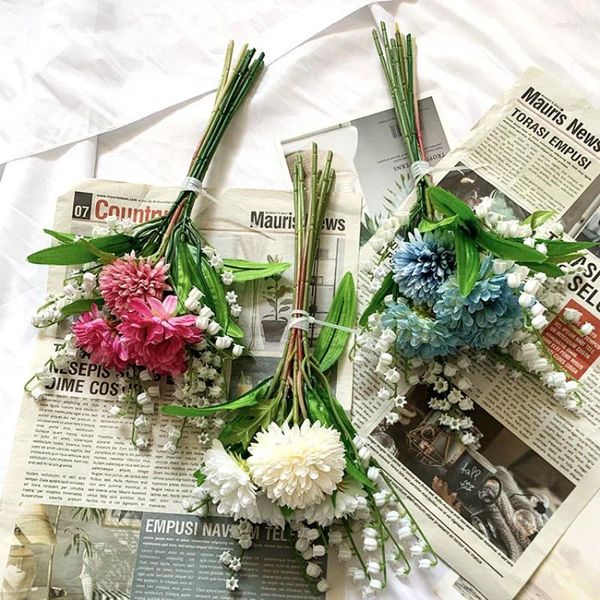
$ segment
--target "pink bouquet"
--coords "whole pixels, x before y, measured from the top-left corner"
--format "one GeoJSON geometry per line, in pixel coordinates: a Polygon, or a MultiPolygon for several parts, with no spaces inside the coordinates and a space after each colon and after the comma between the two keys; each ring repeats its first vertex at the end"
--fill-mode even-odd
{"type": "MultiPolygon", "coordinates": [[[[205,132],[195,152],[179,195],[166,215],[135,226],[128,220],[110,220],[101,235],[88,237],[46,230],[59,244],[32,254],[27,260],[39,264],[68,266],[74,269],[66,277],[62,293],[50,295],[33,319],[34,326],[45,328],[74,317],[70,330],[56,352],[25,386],[38,402],[45,399],[57,373],[81,354],[87,355],[92,362],[117,373],[123,390],[111,412],[130,416],[133,423],[132,441],[141,449],[149,445],[151,428],[148,418],[163,388],[159,379],[169,377],[174,379],[176,400],[189,406],[204,406],[225,397],[226,389],[223,367],[227,360],[239,357],[244,351],[242,344],[243,332],[237,323],[241,310],[235,290],[225,290],[234,283],[278,275],[290,265],[283,263],[257,263],[236,259],[223,259],[204,238],[191,217],[192,207],[202,191],[202,183],[218,144],[233,116],[246,97],[263,66],[263,54],[253,60],[255,51],[244,47],[233,67],[232,62],[233,44],[229,44],[223,73],[212,113],[205,132]]],[[[174,429],[169,434],[168,451],[175,451],[182,432],[174,429]]]]}

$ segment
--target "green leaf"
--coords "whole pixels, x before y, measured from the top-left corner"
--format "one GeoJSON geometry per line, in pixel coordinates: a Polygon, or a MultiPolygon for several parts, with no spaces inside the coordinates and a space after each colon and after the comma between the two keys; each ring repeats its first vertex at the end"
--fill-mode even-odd
{"type": "Polygon", "coordinates": [[[555,211],[551,210],[540,210],[533,213],[528,217],[521,221],[521,225],[530,224],[532,229],[536,229],[549,219],[555,215],[555,211]]]}
{"type": "Polygon", "coordinates": [[[79,314],[90,311],[94,304],[100,308],[104,305],[104,300],[101,296],[97,298],[85,299],[80,299],[73,302],[61,308],[61,313],[65,316],[69,316],[79,314]]]}
{"type": "Polygon", "coordinates": [[[581,258],[585,256],[585,252],[576,252],[574,253],[558,256],[549,257],[546,262],[554,264],[559,264],[571,262],[581,258]]]}
{"type": "Polygon", "coordinates": [[[383,280],[380,288],[372,297],[368,305],[363,312],[358,323],[361,327],[365,327],[367,325],[369,316],[374,313],[380,312],[384,305],[384,298],[393,292],[395,284],[391,270],[383,280]]]}
{"type": "Polygon", "coordinates": [[[81,241],[87,249],[101,261],[105,264],[109,264],[118,258],[115,254],[101,250],[94,245],[91,241],[86,239],[82,239],[81,241]]]}
{"type": "Polygon", "coordinates": [[[233,418],[227,422],[219,435],[219,440],[227,447],[238,446],[244,451],[251,442],[258,430],[265,428],[275,419],[276,413],[279,407],[279,400],[275,397],[266,397],[271,383],[271,377],[260,384],[257,388],[261,387],[257,395],[255,404],[234,412],[233,418]]]}
{"type": "Polygon", "coordinates": [[[224,268],[233,272],[235,282],[243,282],[266,278],[281,274],[291,266],[291,263],[283,262],[272,262],[262,263],[236,259],[224,259],[224,268]]]}
{"type": "Polygon", "coordinates": [[[329,409],[332,414],[334,421],[338,430],[347,432],[348,437],[352,440],[356,433],[356,431],[344,409],[335,396],[329,393],[327,396],[327,401],[329,405],[329,409]]]}
{"type": "Polygon", "coordinates": [[[293,514],[294,510],[289,507],[284,505],[285,506],[280,506],[281,511],[285,519],[286,518],[287,519],[293,514]]]}
{"type": "Polygon", "coordinates": [[[118,256],[135,249],[135,238],[122,234],[113,235],[95,238],[91,240],[79,240],[47,248],[34,253],[28,256],[27,260],[32,263],[36,264],[59,265],[78,265],[90,262],[96,262],[98,257],[96,253],[97,251],[114,253],[118,256]],[[94,252],[90,250],[90,245],[93,240],[93,244],[94,252]]]}
{"type": "Polygon", "coordinates": [[[204,253],[199,254],[195,246],[187,244],[183,244],[177,247],[177,254],[185,257],[185,263],[182,268],[185,269],[177,277],[189,279],[189,284],[204,293],[203,302],[215,312],[215,319],[221,326],[224,332],[236,339],[242,338],[244,334],[240,327],[234,322],[229,313],[228,304],[225,297],[225,290],[219,273],[210,264],[204,253]]]}
{"type": "Polygon", "coordinates": [[[312,422],[320,421],[324,426],[330,426],[333,424],[333,420],[329,410],[320,394],[318,393],[317,388],[311,388],[307,387],[306,390],[305,395],[307,411],[311,421],[312,422]]]}
{"type": "Polygon", "coordinates": [[[243,409],[235,412],[232,419],[225,424],[218,437],[224,446],[230,448],[238,448],[241,453],[249,446],[257,432],[262,429],[267,427],[274,420],[277,406],[276,400],[271,398],[256,406],[243,409]]]}
{"type": "Polygon", "coordinates": [[[190,271],[190,266],[195,269],[197,264],[188,245],[184,244],[178,244],[173,249],[173,255],[167,257],[171,265],[170,270],[170,275],[174,287],[178,297],[179,309],[183,313],[185,309],[184,304],[193,286],[190,271]]]}
{"type": "MultiPolygon", "coordinates": [[[[350,328],[354,326],[356,315],[356,295],[353,275],[349,272],[344,275],[337,288],[331,305],[325,321],[334,324],[350,328]]],[[[350,332],[340,330],[327,326],[323,326],[316,341],[313,353],[314,358],[319,364],[321,371],[325,372],[336,363],[344,351],[350,332]]]]}
{"type": "Polygon", "coordinates": [[[377,488],[368,478],[361,465],[356,462],[352,455],[356,452],[352,439],[347,439],[343,432],[336,423],[336,419],[332,414],[332,410],[338,413],[338,421],[342,421],[346,430],[354,435],[355,431],[342,407],[330,393],[321,386],[318,385],[313,388],[307,388],[305,395],[309,417],[312,422],[318,421],[327,426],[332,426],[342,433],[342,439],[346,447],[346,472],[348,476],[354,479],[368,489],[373,491],[377,488]]]}
{"type": "Polygon", "coordinates": [[[526,266],[530,269],[535,272],[540,272],[544,273],[550,277],[562,277],[565,273],[561,268],[556,265],[549,262],[543,263],[528,263],[524,262],[520,265],[526,266]]]}
{"type": "Polygon", "coordinates": [[[476,240],[482,247],[488,250],[493,254],[503,259],[512,260],[519,262],[538,263],[542,263],[546,261],[546,255],[520,242],[504,238],[480,229],[477,233],[476,240]]]}
{"type": "Polygon", "coordinates": [[[230,411],[252,406],[257,404],[261,396],[265,391],[272,378],[270,377],[239,397],[217,405],[213,405],[206,407],[194,407],[175,405],[162,406],[161,410],[165,415],[186,418],[192,418],[205,416],[222,411],[230,411]]]}
{"type": "Polygon", "coordinates": [[[458,215],[452,215],[454,216],[447,217],[439,221],[433,222],[425,219],[420,222],[418,229],[423,233],[435,230],[439,228],[448,228],[455,224],[458,219],[458,215]]]}
{"type": "Polygon", "coordinates": [[[47,234],[56,239],[62,243],[68,243],[74,241],[75,235],[71,233],[60,232],[48,229],[42,230],[47,234]]]}
{"type": "Polygon", "coordinates": [[[240,326],[229,317],[227,325],[225,329],[226,334],[235,339],[240,339],[244,337],[244,333],[240,326]]]}
{"type": "Polygon", "coordinates": [[[193,477],[195,478],[197,486],[201,486],[204,482],[206,480],[206,476],[204,474],[201,470],[202,469],[199,469],[194,472],[193,477]]]}
{"type": "Polygon", "coordinates": [[[479,252],[476,245],[473,240],[466,235],[461,229],[455,230],[455,244],[458,282],[461,295],[466,296],[471,292],[479,276],[480,261],[479,252]]]}
{"type": "Polygon", "coordinates": [[[547,255],[549,258],[567,255],[594,247],[598,245],[596,242],[586,242],[558,240],[536,240],[536,242],[544,244],[548,250],[547,255]]]}
{"type": "Polygon", "coordinates": [[[224,331],[232,337],[238,339],[243,337],[243,332],[239,326],[230,318],[228,306],[225,296],[225,292],[223,284],[218,273],[209,263],[205,256],[202,254],[200,271],[204,284],[197,288],[205,293],[204,302],[214,311],[216,320],[222,326],[224,331]]]}
{"type": "Polygon", "coordinates": [[[360,483],[368,490],[372,491],[376,491],[377,487],[368,477],[362,468],[355,463],[348,455],[346,452],[346,472],[348,476],[360,483]]]}
{"type": "Polygon", "coordinates": [[[271,257],[268,257],[272,259],[267,261],[269,262],[263,263],[251,261],[241,259],[227,258],[223,258],[224,268],[231,270],[263,269],[267,266],[288,264],[290,263],[281,263],[276,261],[274,262],[271,257]]]}
{"type": "Polygon", "coordinates": [[[458,216],[467,226],[474,225],[479,228],[479,222],[470,207],[457,197],[446,190],[436,186],[428,187],[427,193],[435,209],[447,216],[458,216]]]}

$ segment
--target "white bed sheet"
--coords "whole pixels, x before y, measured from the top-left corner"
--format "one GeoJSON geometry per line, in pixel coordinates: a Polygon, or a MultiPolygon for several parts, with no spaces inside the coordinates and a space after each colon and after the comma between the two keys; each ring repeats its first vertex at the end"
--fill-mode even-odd
{"type": "MultiPolygon", "coordinates": [[[[5,55],[14,57],[1,79],[0,102],[10,100],[13,112],[0,111],[0,161],[46,150],[41,154],[7,163],[1,173],[0,275],[0,478],[6,470],[23,384],[29,373],[29,352],[36,332],[29,324],[30,315],[44,295],[45,269],[25,263],[25,256],[46,242],[40,228],[51,225],[54,197],[80,179],[92,176],[160,184],[180,181],[212,103],[210,94],[192,99],[213,89],[219,54],[227,22],[238,39],[271,49],[271,63],[251,100],[225,137],[206,184],[283,189],[291,187],[279,154],[279,140],[390,106],[369,31],[382,17],[391,25],[394,19],[417,36],[421,93],[433,93],[450,140],[459,140],[521,71],[533,63],[577,88],[598,105],[600,1],[594,0],[454,0],[422,0],[374,4],[342,18],[366,2],[344,0],[317,11],[327,3],[309,0],[295,2],[219,0],[219,12],[190,1],[187,11],[196,30],[179,24],[179,32],[194,43],[170,43],[167,30],[154,24],[153,37],[141,41],[158,49],[152,61],[118,59],[120,39],[136,39],[137,31],[169,2],[142,2],[103,36],[101,6],[115,10],[111,2],[98,2],[95,15],[81,3],[51,2],[29,3],[29,18],[9,3],[1,4],[5,55]],[[77,45],[60,46],[59,33],[84,44],[74,32],[84,22],[84,28],[96,27],[89,53],[77,56],[77,45]],[[60,79],[66,66],[90,60],[89,70],[81,68],[76,80],[60,79]],[[103,38],[120,69],[103,72],[103,38]],[[44,42],[29,48],[23,37],[45,35],[44,42]],[[169,60],[160,60],[160,48],[169,50],[169,60]],[[72,86],[79,90],[72,97],[64,93],[72,86]],[[47,66],[57,55],[60,59],[54,69],[47,66]],[[40,48],[56,50],[45,58],[40,48]],[[103,84],[110,93],[97,94],[103,84]]],[[[432,598],[431,583],[443,574],[441,570],[392,587],[386,598],[432,598]]]]}

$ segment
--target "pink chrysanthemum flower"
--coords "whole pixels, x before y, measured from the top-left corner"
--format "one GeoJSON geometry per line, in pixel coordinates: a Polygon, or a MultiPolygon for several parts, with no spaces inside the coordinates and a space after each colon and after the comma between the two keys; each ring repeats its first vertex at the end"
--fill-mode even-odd
{"type": "Polygon", "coordinates": [[[195,344],[201,340],[201,332],[195,325],[196,316],[192,315],[175,316],[177,307],[177,297],[171,294],[162,301],[152,297],[145,302],[135,297],[130,304],[131,311],[123,316],[122,322],[117,326],[130,359],[138,365],[142,366],[155,373],[175,376],[184,372],[187,368],[186,344],[195,344]]]}
{"type": "Polygon", "coordinates": [[[75,336],[76,345],[89,354],[93,362],[118,371],[124,370],[127,365],[127,353],[121,339],[114,328],[99,311],[95,303],[89,312],[84,313],[72,326],[72,330],[75,336]]]}
{"type": "Polygon", "coordinates": [[[167,283],[166,274],[168,267],[162,259],[154,264],[150,258],[136,258],[133,252],[131,254],[116,260],[102,269],[99,276],[99,286],[107,308],[114,314],[120,318],[131,310],[130,303],[132,299],[138,298],[146,302],[151,298],[162,298],[165,292],[171,289],[167,283]]]}

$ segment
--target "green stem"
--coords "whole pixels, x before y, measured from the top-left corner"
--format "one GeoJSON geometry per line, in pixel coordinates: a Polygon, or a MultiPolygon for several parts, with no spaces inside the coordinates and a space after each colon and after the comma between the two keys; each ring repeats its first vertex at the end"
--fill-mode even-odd
{"type": "Polygon", "coordinates": [[[409,517],[416,531],[418,531],[422,540],[426,543],[426,549],[432,558],[432,566],[435,566],[439,561],[428,540],[424,533],[418,524],[414,519],[403,501],[395,489],[388,473],[384,469],[377,465],[380,469],[381,475],[384,481],[393,495],[404,511],[409,517]]]}
{"type": "MultiPolygon", "coordinates": [[[[194,512],[203,507],[207,505],[208,505],[211,500],[209,497],[202,502],[187,512],[190,512],[188,513],[194,512]]],[[[242,550],[242,554],[243,556],[243,552],[242,550]]],[[[240,558],[242,557],[241,555],[240,558]]]]}
{"type": "MultiPolygon", "coordinates": [[[[397,26],[394,37],[389,39],[385,23],[381,22],[380,30],[373,29],[373,37],[375,46],[386,80],[402,137],[411,163],[426,159],[420,128],[420,123],[417,100],[415,91],[414,46],[414,41],[411,35],[402,36],[397,26]]],[[[430,220],[435,219],[435,212],[427,194],[427,189],[431,184],[431,178],[427,176],[418,182],[416,187],[417,201],[411,208],[409,222],[409,229],[415,229],[424,214],[430,220]]]]}
{"type": "Polygon", "coordinates": [[[406,567],[405,571],[407,574],[410,572],[411,568],[410,564],[405,554],[403,549],[395,538],[390,530],[386,525],[384,520],[382,520],[381,523],[386,532],[388,537],[392,542],[396,548],[406,567]]]}
{"type": "MultiPolygon", "coordinates": [[[[230,42],[228,46],[221,76],[215,99],[215,103],[207,124],[206,128],[194,153],[188,171],[188,176],[203,181],[219,144],[227,128],[237,111],[248,94],[253,84],[264,65],[262,53],[253,61],[255,51],[244,46],[238,57],[235,67],[231,71],[231,62],[234,43],[230,42]]],[[[166,252],[170,237],[175,227],[180,220],[189,220],[192,208],[198,196],[196,192],[182,190],[162,222],[156,226],[162,237],[159,248],[153,256],[157,258],[164,256],[166,252]]]]}
{"type": "Polygon", "coordinates": [[[369,496],[371,507],[371,512],[376,515],[376,525],[379,532],[381,543],[381,550],[382,560],[381,565],[383,573],[383,587],[385,588],[387,584],[387,564],[385,552],[386,539],[383,528],[382,523],[382,517],[380,512],[373,498],[371,493],[369,496]]]}
{"type": "Polygon", "coordinates": [[[179,432],[179,436],[175,445],[176,448],[178,448],[181,441],[183,437],[184,429],[187,423],[187,417],[183,417],[179,432]]]}
{"type": "Polygon", "coordinates": [[[347,519],[343,519],[343,525],[347,535],[347,537],[360,564],[367,578],[370,580],[372,578],[368,572],[366,565],[358,548],[353,538],[351,529],[347,519]]]}

